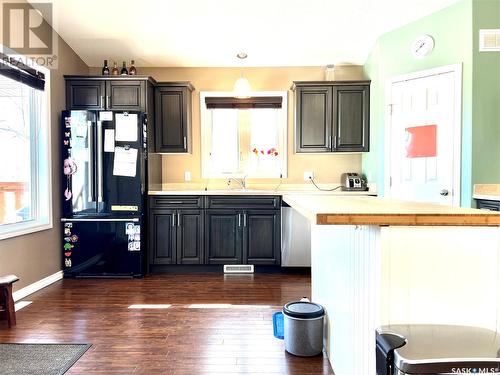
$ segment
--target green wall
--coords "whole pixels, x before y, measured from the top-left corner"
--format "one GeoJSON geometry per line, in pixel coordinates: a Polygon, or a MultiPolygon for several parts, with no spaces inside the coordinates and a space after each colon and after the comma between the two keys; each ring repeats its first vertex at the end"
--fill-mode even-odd
{"type": "Polygon", "coordinates": [[[472,106],[473,110],[472,115],[473,124],[472,131],[472,183],[500,183],[500,52],[479,52],[479,29],[500,29],[500,0],[475,0],[473,10],[473,42],[474,46],[473,53],[473,82],[472,93],[473,97],[472,106]]]}
{"type": "MultiPolygon", "coordinates": [[[[462,139],[461,197],[462,205],[469,206],[471,201],[472,161],[472,130],[473,56],[472,49],[473,43],[472,22],[473,0],[464,0],[449,7],[383,35],[378,40],[365,65],[365,75],[372,80],[371,91],[371,139],[370,143],[371,151],[363,155],[363,171],[370,181],[376,183],[381,196],[384,196],[384,165],[386,94],[386,85],[389,79],[394,76],[451,64],[462,64],[463,84],[462,139]],[[430,55],[423,59],[415,59],[410,52],[410,45],[420,34],[429,34],[435,39],[435,49],[430,55]]],[[[492,0],[491,2],[499,3],[500,0],[492,0]]]]}

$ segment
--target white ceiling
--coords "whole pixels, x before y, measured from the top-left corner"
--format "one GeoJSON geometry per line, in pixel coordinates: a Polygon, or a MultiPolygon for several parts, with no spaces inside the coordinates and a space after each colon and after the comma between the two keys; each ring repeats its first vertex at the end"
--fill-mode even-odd
{"type": "Polygon", "coordinates": [[[384,33],[450,5],[459,0],[115,0],[54,0],[54,27],[62,37],[89,66],[101,66],[104,59],[115,61],[135,59],[138,66],[175,66],[204,67],[213,66],[226,67],[243,65],[235,56],[240,50],[249,54],[244,66],[318,66],[344,63],[363,64],[378,37],[384,33]]]}

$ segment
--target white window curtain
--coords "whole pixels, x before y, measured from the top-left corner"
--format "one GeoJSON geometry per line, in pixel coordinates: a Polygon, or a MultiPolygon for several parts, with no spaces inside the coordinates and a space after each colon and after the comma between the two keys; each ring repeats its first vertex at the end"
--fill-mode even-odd
{"type": "Polygon", "coordinates": [[[239,145],[238,122],[238,114],[237,110],[229,109],[217,109],[212,111],[212,117],[211,158],[211,165],[212,173],[237,173],[239,168],[239,145]]]}

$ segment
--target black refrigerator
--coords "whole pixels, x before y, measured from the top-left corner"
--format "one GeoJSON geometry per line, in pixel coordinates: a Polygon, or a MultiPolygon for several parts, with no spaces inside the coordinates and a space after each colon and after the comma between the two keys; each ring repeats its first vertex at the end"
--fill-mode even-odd
{"type": "Polygon", "coordinates": [[[62,223],[63,268],[65,277],[139,277],[143,275],[144,256],[146,247],[145,234],[145,202],[147,190],[147,116],[140,112],[71,110],[62,112],[62,185],[61,189],[62,209],[62,223]]]}

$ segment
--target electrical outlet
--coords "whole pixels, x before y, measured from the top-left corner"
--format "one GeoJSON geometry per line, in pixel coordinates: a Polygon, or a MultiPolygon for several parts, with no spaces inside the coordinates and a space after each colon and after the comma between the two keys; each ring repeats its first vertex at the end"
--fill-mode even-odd
{"type": "Polygon", "coordinates": [[[187,183],[187,181],[191,181],[191,175],[190,171],[185,171],[184,175],[184,179],[187,183]]]}
{"type": "Polygon", "coordinates": [[[305,171],[304,174],[304,181],[309,181],[313,179],[314,177],[314,172],[312,171],[305,171]]]}

